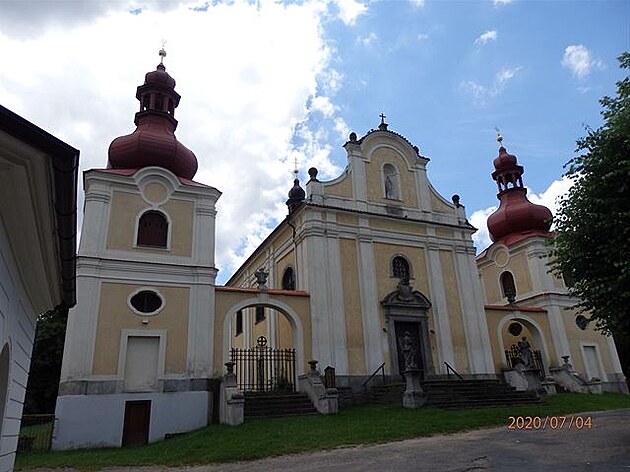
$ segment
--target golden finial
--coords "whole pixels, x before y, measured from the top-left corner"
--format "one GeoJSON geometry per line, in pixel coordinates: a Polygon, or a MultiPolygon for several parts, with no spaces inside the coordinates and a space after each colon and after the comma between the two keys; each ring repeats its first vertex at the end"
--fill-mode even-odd
{"type": "Polygon", "coordinates": [[[159,52],[159,56],[161,57],[160,64],[163,64],[164,57],[167,55],[165,50],[164,47],[166,43],[166,40],[163,39],[162,42],[162,47],[159,52]]]}
{"type": "Polygon", "coordinates": [[[497,133],[497,137],[496,139],[499,144],[500,149],[502,146],[503,148],[502,140],[503,142],[503,138],[498,127],[493,128],[495,129],[497,133]]]}

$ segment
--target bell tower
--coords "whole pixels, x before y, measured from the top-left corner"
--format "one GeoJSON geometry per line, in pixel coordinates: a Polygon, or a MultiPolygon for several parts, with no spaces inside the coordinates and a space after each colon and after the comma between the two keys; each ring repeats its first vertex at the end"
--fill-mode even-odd
{"type": "Polygon", "coordinates": [[[157,69],[148,73],[135,94],[141,106],[134,119],[136,128],[131,134],[115,138],[109,147],[107,169],[90,169],[84,173],[85,203],[82,234],[77,261],[77,304],[69,315],[56,415],[58,419],[53,447],[59,449],[78,447],[139,444],[161,439],[167,435],[206,426],[212,397],[211,389],[216,271],[214,260],[216,203],[221,194],[216,188],[192,181],[199,166],[195,154],[177,139],[175,112],[181,97],[175,90],[175,80],[167,73],[163,62],[166,52],[162,48],[157,69]]]}

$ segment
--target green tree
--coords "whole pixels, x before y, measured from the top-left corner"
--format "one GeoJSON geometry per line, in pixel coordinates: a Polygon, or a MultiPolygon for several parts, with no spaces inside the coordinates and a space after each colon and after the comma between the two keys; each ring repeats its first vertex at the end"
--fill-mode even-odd
{"type": "Polygon", "coordinates": [[[34,346],[26,392],[24,414],[54,413],[60,376],[66,328],[68,309],[60,305],[54,309],[48,311],[38,316],[34,346]]]}
{"type": "MultiPolygon", "coordinates": [[[[600,99],[604,124],[596,130],[587,129],[588,135],[577,141],[576,156],[567,163],[566,175],[576,182],[561,202],[555,220],[556,235],[552,268],[556,273],[563,275],[570,286],[569,292],[580,299],[578,306],[589,319],[594,322],[596,328],[606,334],[614,333],[616,337],[627,340],[630,335],[630,79],[627,75],[617,83],[617,94],[613,97],[606,96],[600,99]]],[[[618,58],[621,69],[630,70],[630,52],[625,52],[618,58]]]]}

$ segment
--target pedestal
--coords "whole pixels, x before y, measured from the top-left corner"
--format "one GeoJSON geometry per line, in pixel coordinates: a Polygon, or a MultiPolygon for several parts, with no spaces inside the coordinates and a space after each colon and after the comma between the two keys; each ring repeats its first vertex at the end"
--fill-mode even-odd
{"type": "Polygon", "coordinates": [[[406,384],[406,388],[403,395],[403,407],[408,408],[417,408],[422,406],[427,402],[427,398],[422,389],[421,384],[421,371],[418,369],[409,369],[404,372],[406,384]]]}

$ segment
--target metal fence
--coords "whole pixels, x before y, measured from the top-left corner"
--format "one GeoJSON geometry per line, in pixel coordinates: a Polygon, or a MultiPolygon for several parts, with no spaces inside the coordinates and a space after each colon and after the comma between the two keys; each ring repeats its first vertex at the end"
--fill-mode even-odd
{"type": "Polygon", "coordinates": [[[17,452],[22,453],[34,451],[47,451],[51,449],[55,416],[54,414],[40,414],[36,415],[23,415],[21,423],[17,452]]]}
{"type": "Polygon", "coordinates": [[[234,364],[235,372],[237,379],[238,388],[247,392],[272,392],[277,391],[292,392],[296,390],[296,374],[295,349],[276,349],[262,346],[249,349],[240,349],[232,348],[230,352],[231,360],[234,364]]]}

